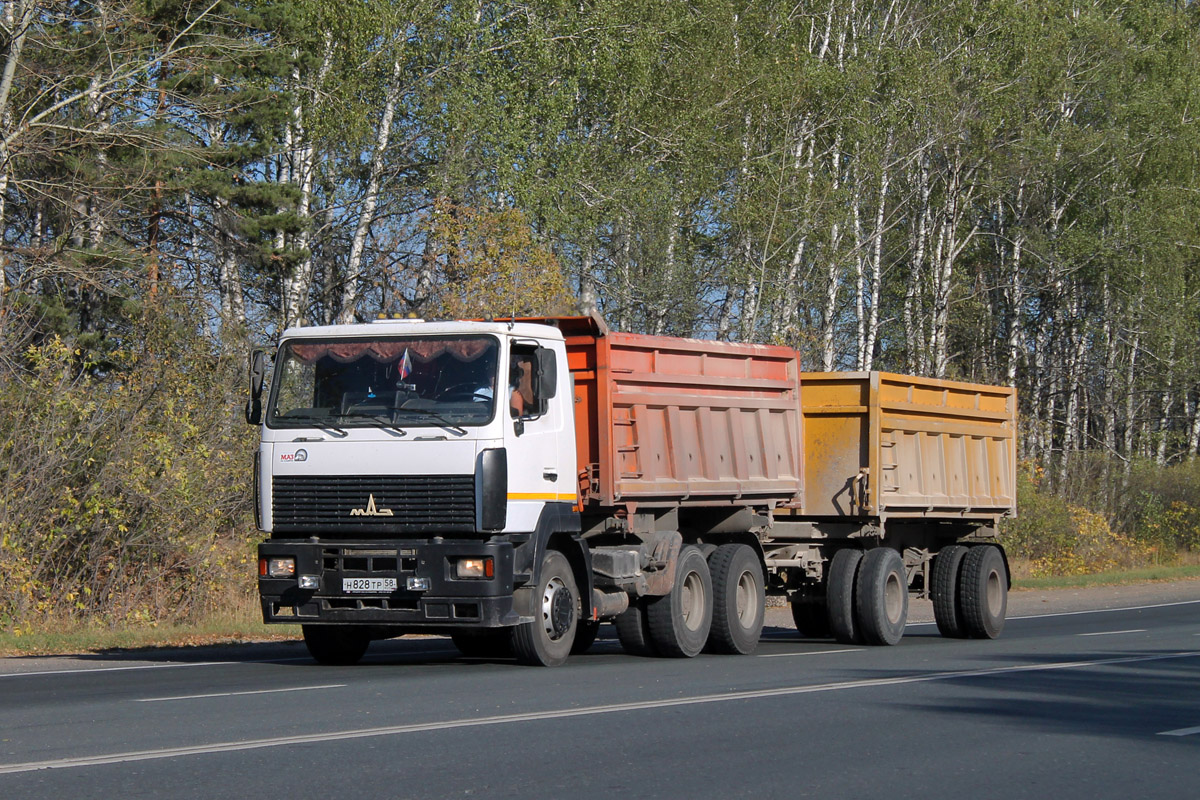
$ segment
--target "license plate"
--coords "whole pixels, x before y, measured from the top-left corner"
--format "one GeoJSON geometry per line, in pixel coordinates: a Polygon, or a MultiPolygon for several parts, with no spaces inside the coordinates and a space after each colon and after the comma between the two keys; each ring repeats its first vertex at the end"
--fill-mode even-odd
{"type": "Polygon", "coordinates": [[[397,579],[393,578],[343,578],[343,593],[387,593],[394,592],[397,588],[397,579]]]}

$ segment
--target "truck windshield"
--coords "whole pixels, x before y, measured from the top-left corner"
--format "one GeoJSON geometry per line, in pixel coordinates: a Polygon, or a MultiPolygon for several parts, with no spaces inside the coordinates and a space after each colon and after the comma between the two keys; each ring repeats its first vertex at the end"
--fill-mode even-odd
{"type": "Polygon", "coordinates": [[[275,385],[266,413],[270,427],[379,427],[381,422],[402,427],[451,427],[481,425],[493,419],[499,343],[490,336],[462,336],[458,337],[384,337],[368,339],[293,339],[282,344],[277,364],[275,385]]]}

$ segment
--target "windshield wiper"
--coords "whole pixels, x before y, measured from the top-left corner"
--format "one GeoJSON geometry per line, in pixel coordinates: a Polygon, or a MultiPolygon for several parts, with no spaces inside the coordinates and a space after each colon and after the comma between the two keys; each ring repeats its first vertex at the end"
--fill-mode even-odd
{"type": "Polygon", "coordinates": [[[427,416],[435,420],[441,425],[457,435],[462,436],[467,434],[467,430],[456,424],[451,422],[436,412],[428,409],[420,408],[398,408],[393,410],[397,413],[410,414],[417,414],[427,416]]]}
{"type": "Polygon", "coordinates": [[[347,432],[343,429],[329,421],[326,417],[311,415],[285,415],[283,416],[277,416],[276,419],[283,422],[295,422],[310,423],[316,427],[334,432],[341,436],[346,436],[347,432]]]}
{"type": "MultiPolygon", "coordinates": [[[[337,415],[342,418],[347,418],[364,419],[376,427],[387,430],[393,430],[403,436],[408,432],[397,425],[389,419],[385,419],[382,415],[374,413],[351,410],[337,415]]],[[[398,409],[390,409],[395,412],[398,409]]]]}

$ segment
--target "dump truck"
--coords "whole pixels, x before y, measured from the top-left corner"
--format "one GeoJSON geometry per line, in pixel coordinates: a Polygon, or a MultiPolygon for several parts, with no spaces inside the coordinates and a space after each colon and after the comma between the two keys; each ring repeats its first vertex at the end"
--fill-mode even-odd
{"type": "Polygon", "coordinates": [[[1004,626],[1009,578],[1006,555],[996,542],[998,521],[1015,513],[1016,395],[1010,388],[877,372],[802,372],[798,351],[785,347],[615,332],[593,316],[475,321],[394,320],[288,329],[279,341],[268,391],[265,353],[252,354],[246,418],[262,428],[254,469],[257,525],[268,536],[258,547],[258,584],[265,623],[300,625],[309,653],[321,664],[355,664],[373,641],[413,633],[449,635],[461,652],[553,667],[591,647],[601,623],[609,620],[626,652],[645,656],[690,657],[706,652],[747,654],[759,644],[768,596],[785,598],[800,633],[844,642],[892,646],[903,636],[910,596],[932,598],[938,629],[949,637],[995,638],[1004,626]]]}

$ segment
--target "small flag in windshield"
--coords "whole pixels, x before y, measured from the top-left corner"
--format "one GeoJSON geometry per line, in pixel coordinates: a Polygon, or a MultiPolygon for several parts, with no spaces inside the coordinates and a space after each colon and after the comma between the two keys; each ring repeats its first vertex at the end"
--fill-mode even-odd
{"type": "Polygon", "coordinates": [[[405,380],[410,374],[412,370],[412,364],[409,351],[406,347],[398,368],[398,376],[401,381],[405,380]]]}

